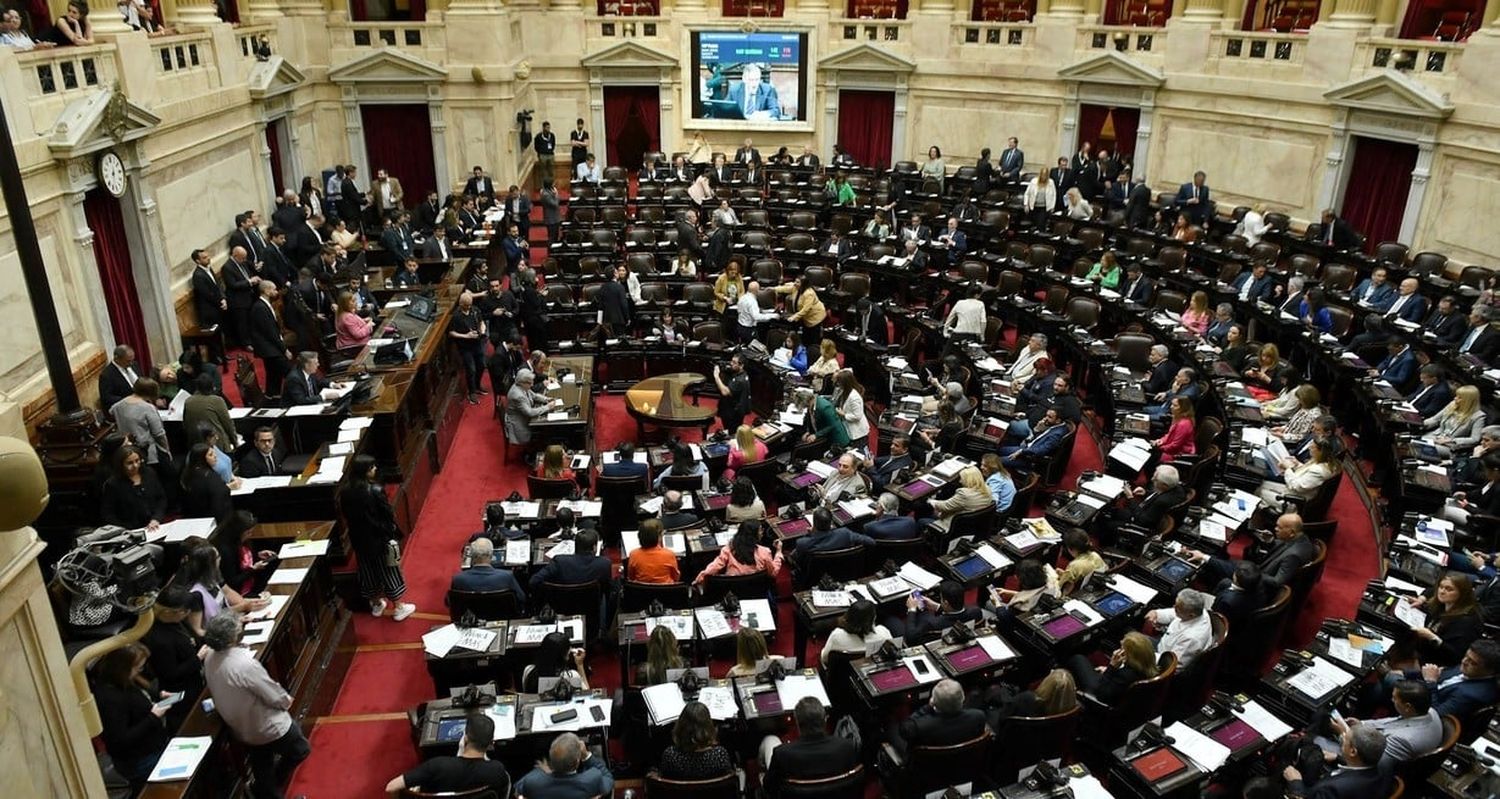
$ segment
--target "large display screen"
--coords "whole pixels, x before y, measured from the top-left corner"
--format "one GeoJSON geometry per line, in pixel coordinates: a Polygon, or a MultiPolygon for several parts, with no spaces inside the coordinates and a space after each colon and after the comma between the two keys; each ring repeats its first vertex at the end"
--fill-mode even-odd
{"type": "Polygon", "coordinates": [[[694,31],[691,35],[693,82],[692,117],[701,120],[747,121],[761,123],[800,122],[806,120],[807,36],[806,32],[736,32],[694,31]]]}

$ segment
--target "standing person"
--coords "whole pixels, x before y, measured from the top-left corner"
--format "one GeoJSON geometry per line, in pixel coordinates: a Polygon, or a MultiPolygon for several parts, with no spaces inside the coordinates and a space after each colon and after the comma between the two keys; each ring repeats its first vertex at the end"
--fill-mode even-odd
{"type": "Polygon", "coordinates": [[[214,702],[214,710],[239,740],[247,746],[250,770],[254,778],[251,791],[255,799],[282,799],[281,786],[300,763],[311,754],[311,746],[288,712],[292,704],[292,696],[270,677],[258,659],[240,643],[243,633],[243,619],[236,613],[221,613],[205,624],[204,642],[211,651],[204,658],[204,677],[214,702]]]}
{"type": "Polygon", "coordinates": [[[576,169],[577,165],[584,163],[587,157],[591,144],[591,140],[584,126],[584,120],[580,117],[576,122],[576,129],[570,132],[571,158],[571,164],[576,169]]]}
{"type": "Polygon", "coordinates": [[[724,430],[731,431],[738,428],[750,411],[750,386],[741,355],[735,353],[730,360],[726,384],[725,376],[716,364],[713,376],[721,395],[718,413],[724,430]]]}
{"type": "Polygon", "coordinates": [[[538,161],[538,167],[544,181],[549,181],[553,179],[555,168],[556,137],[551,129],[549,121],[543,121],[541,132],[534,138],[534,146],[538,161]]]}
{"type": "Polygon", "coordinates": [[[372,456],[362,454],[354,457],[349,473],[337,494],[337,504],[349,532],[349,538],[357,559],[357,576],[361,595],[370,602],[372,615],[378,618],[384,615],[389,600],[395,602],[394,621],[403,621],[417,609],[414,604],[399,602],[406,591],[406,585],[400,566],[400,550],[397,540],[401,534],[392,509],[381,485],[377,479],[378,465],[372,456]]]}
{"type": "Polygon", "coordinates": [[[482,375],[484,371],[484,340],[487,330],[486,323],[474,306],[473,294],[466,292],[460,295],[457,307],[452,316],[449,327],[449,337],[453,339],[464,369],[468,393],[467,400],[472,405],[477,404],[479,396],[488,394],[481,384],[482,375]]]}
{"type": "Polygon", "coordinates": [[[558,242],[561,217],[560,208],[560,198],[553,180],[549,177],[544,179],[539,195],[538,203],[543,207],[543,221],[547,231],[548,245],[558,242]]]}
{"type": "Polygon", "coordinates": [[[794,297],[795,310],[785,318],[790,322],[800,322],[802,335],[801,340],[809,350],[820,346],[822,339],[822,326],[827,316],[827,309],[819,297],[815,288],[802,276],[798,276],[792,282],[773,289],[778,294],[794,297]]]}

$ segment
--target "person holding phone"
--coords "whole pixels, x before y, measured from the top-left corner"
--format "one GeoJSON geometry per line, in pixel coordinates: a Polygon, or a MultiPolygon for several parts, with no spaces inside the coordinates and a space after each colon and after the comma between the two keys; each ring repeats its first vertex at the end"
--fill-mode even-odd
{"type": "Polygon", "coordinates": [[[145,647],[133,644],[107,653],[94,667],[94,696],[103,726],[103,741],[118,772],[131,782],[133,792],[142,788],[172,736],[163,719],[173,703],[164,701],[174,695],[164,691],[147,692],[141,670],[149,658],[145,647]]]}

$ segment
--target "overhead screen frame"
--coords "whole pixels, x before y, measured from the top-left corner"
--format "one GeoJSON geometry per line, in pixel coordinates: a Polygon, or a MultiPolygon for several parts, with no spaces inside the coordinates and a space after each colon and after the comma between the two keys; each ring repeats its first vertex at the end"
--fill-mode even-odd
{"type": "Polygon", "coordinates": [[[686,111],[681,118],[684,130],[779,132],[811,133],[815,131],[817,64],[815,27],[804,24],[766,25],[757,24],[752,30],[722,24],[697,24],[684,27],[681,45],[682,62],[685,66],[686,75],[682,83],[682,106],[686,111]],[[700,86],[699,37],[703,34],[732,34],[799,35],[799,68],[802,76],[798,94],[798,104],[802,119],[779,121],[703,118],[698,115],[701,110],[700,86]]]}

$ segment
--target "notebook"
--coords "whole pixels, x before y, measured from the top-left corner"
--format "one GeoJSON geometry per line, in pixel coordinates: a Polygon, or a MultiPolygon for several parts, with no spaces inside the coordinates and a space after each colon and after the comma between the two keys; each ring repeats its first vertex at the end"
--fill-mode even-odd
{"type": "Polygon", "coordinates": [[[1171,749],[1163,747],[1129,762],[1138,774],[1150,783],[1160,782],[1166,778],[1181,772],[1187,768],[1186,762],[1171,749]]]}

